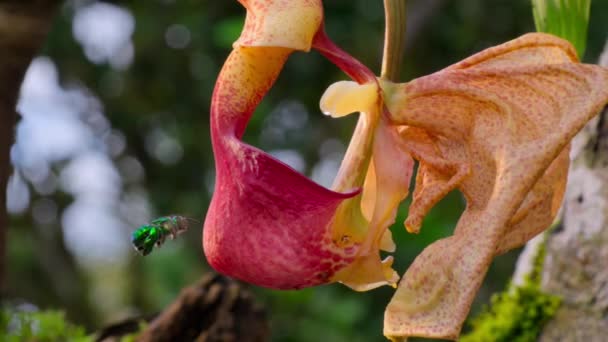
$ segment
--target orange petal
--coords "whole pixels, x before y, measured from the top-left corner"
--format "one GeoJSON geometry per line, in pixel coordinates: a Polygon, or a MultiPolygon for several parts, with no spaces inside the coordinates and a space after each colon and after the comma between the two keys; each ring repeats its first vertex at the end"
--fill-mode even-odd
{"type": "Polygon", "coordinates": [[[569,155],[570,149],[568,145],[551,164],[545,173],[528,194],[517,211],[510,220],[505,230],[505,234],[502,238],[496,250],[496,255],[504,253],[510,250],[521,246],[551,225],[560,209],[565,192],[570,161],[569,155]]]}
{"type": "Polygon", "coordinates": [[[388,86],[386,102],[393,122],[425,131],[403,145],[420,161],[422,173],[419,177],[410,216],[415,218],[414,225],[419,225],[419,220],[449,189],[458,188],[467,199],[467,206],[458,223],[453,236],[433,243],[419,255],[403,277],[396,293],[386,310],[384,332],[389,337],[417,336],[456,339],[472,302],[490,263],[496,254],[522,244],[527,239],[546,228],[555,215],[562,197],[567,168],[567,147],[570,140],[608,101],[608,70],[595,66],[578,64],[574,50],[567,42],[546,34],[529,34],[508,43],[491,48],[437,73],[417,79],[407,84],[388,86]]]}

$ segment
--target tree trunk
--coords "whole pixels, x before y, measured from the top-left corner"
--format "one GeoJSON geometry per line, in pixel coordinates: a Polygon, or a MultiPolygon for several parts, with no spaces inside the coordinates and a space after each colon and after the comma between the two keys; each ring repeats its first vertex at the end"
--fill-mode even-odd
{"type": "Polygon", "coordinates": [[[25,72],[32,59],[43,43],[50,28],[53,16],[60,2],[59,0],[0,0],[0,293],[4,292],[5,287],[6,261],[6,251],[8,220],[6,209],[6,186],[11,171],[10,158],[10,148],[13,142],[14,127],[17,117],[15,108],[18,99],[19,91],[25,72]]]}
{"type": "MultiPolygon", "coordinates": [[[[608,337],[608,109],[606,109],[586,126],[574,139],[571,153],[572,159],[563,211],[562,224],[548,234],[546,244],[546,254],[542,271],[542,290],[548,293],[562,297],[562,304],[554,317],[545,326],[538,341],[606,341],[608,337]]],[[[534,253],[530,253],[530,249],[537,249],[540,243],[532,243],[527,246],[518,263],[515,279],[515,283],[519,282],[526,269],[530,269],[534,253]]],[[[600,65],[608,67],[608,41],[600,65]]]]}

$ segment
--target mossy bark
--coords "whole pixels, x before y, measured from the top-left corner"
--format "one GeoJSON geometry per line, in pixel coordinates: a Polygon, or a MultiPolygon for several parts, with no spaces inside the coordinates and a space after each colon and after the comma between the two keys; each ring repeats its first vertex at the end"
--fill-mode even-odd
{"type": "MultiPolygon", "coordinates": [[[[602,113],[588,124],[573,141],[571,156],[572,160],[563,212],[562,224],[549,232],[544,246],[546,254],[542,270],[542,291],[561,297],[563,303],[556,314],[545,326],[538,341],[606,341],[608,334],[608,108],[602,113]]],[[[522,255],[517,269],[528,268],[532,260],[522,255]]],[[[607,48],[600,63],[608,67],[608,42],[607,48]]]]}

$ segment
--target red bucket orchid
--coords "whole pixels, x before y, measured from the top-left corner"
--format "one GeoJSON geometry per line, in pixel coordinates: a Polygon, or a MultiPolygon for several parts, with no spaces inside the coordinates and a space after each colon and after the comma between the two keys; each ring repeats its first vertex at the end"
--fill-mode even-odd
{"type": "Polygon", "coordinates": [[[211,105],[211,131],[217,174],[215,191],[204,226],[203,243],[208,262],[220,272],[257,285],[281,289],[299,288],[339,281],[357,290],[366,290],[385,284],[396,285],[399,276],[391,268],[392,258],[381,260],[379,250],[395,250],[388,228],[393,222],[398,204],[406,197],[414,159],[420,162],[413,199],[405,225],[409,232],[417,232],[429,209],[452,189],[460,189],[468,203],[453,235],[427,247],[406,272],[385,314],[385,334],[390,337],[417,336],[455,339],[493,257],[521,245],[548,227],[555,217],[563,196],[569,163],[569,141],[608,101],[608,69],[578,63],[574,49],[567,41],[545,34],[530,34],[486,50],[434,74],[401,85],[376,79],[372,72],[335,46],[324,33],[321,0],[240,0],[248,11],[244,28],[218,78],[211,105]],[[341,82],[330,87],[321,100],[322,111],[335,117],[357,111],[362,113],[332,190],[325,189],[259,149],[243,143],[240,139],[254,110],[274,82],[291,52],[317,49],[358,83],[341,82]]]}
{"type": "MultiPolygon", "coordinates": [[[[321,0],[293,0],[287,1],[241,0],[248,12],[243,31],[219,76],[213,96],[211,110],[211,128],[217,175],[214,195],[205,221],[203,243],[208,261],[216,270],[239,279],[262,286],[281,289],[300,288],[339,280],[356,289],[364,290],[387,283],[395,285],[398,277],[390,267],[392,259],[380,260],[378,248],[392,249],[390,235],[383,234],[391,222],[382,216],[382,226],[371,232],[368,217],[373,213],[361,211],[361,191],[369,166],[377,125],[383,105],[374,74],[358,62],[335,46],[324,33],[322,22],[323,15],[321,0]],[[358,90],[360,108],[342,108],[345,102],[339,91],[333,96],[326,96],[327,111],[364,110],[343,164],[332,191],[319,186],[296,171],[262,151],[244,143],[240,139],[255,108],[275,80],[289,55],[295,51],[308,51],[312,46],[344,70],[356,81],[369,84],[358,90]]],[[[398,191],[406,192],[413,163],[407,155],[401,154],[404,166],[399,177],[405,179],[405,186],[398,191]]]]}

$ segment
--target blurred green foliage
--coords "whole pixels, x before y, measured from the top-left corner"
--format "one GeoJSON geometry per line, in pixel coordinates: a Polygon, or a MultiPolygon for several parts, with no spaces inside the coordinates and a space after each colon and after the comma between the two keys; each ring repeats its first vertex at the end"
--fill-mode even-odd
{"type": "Polygon", "coordinates": [[[68,322],[65,318],[65,314],[60,311],[19,311],[4,307],[0,312],[0,335],[2,342],[59,342],[63,341],[78,342],[92,342],[93,339],[86,336],[84,328],[68,322]]]}
{"type": "MultiPolygon", "coordinates": [[[[128,152],[140,161],[145,171],[145,189],[157,215],[180,214],[203,219],[210,199],[209,180],[213,178],[213,158],[209,136],[208,108],[216,76],[240,30],[245,12],[237,1],[173,0],[132,1],[120,2],[135,16],[134,61],[127,70],[116,70],[105,64],[94,64],[87,60],[82,49],[72,37],[71,21],[74,13],[71,6],[64,6],[42,53],[51,57],[58,66],[62,84],[85,84],[101,101],[113,127],[125,133],[128,152]],[[176,164],[163,164],[146,150],[146,135],[156,127],[161,127],[177,139],[183,149],[183,156],[176,164]],[[191,34],[189,44],[179,49],[169,47],[165,39],[167,28],[174,24],[184,25],[191,34]]],[[[201,250],[201,231],[194,229],[144,259],[133,252],[126,269],[90,269],[78,264],[64,247],[59,223],[40,229],[29,214],[12,219],[9,240],[9,296],[30,301],[43,308],[64,308],[70,319],[92,330],[105,323],[130,315],[161,310],[187,285],[209,270],[201,250]],[[98,293],[93,291],[93,284],[99,285],[126,282],[126,293],[101,300],[119,303],[119,309],[109,314],[100,309],[98,293]]],[[[409,24],[402,81],[436,71],[475,52],[534,30],[531,6],[528,0],[490,0],[444,1],[409,0],[408,16],[409,24]]],[[[289,60],[276,84],[257,110],[249,125],[244,138],[248,142],[265,150],[282,149],[296,150],[306,161],[305,173],[309,175],[321,158],[320,149],[323,142],[331,138],[347,143],[356,121],[355,117],[333,120],[321,115],[317,104],[327,85],[346,78],[340,71],[314,52],[309,54],[297,53],[289,60]],[[305,126],[296,132],[289,131],[279,139],[264,133],[273,123],[271,119],[276,107],[294,101],[300,103],[308,114],[305,126]]],[[[298,291],[272,291],[255,287],[255,292],[269,310],[274,341],[384,341],[382,334],[383,310],[395,290],[387,287],[364,293],[357,293],[335,284],[298,291]]],[[[379,71],[383,33],[383,2],[375,0],[325,0],[327,32],[337,43],[372,69],[379,71]]],[[[393,232],[397,247],[395,267],[401,274],[424,247],[437,239],[450,235],[466,203],[456,191],[438,204],[427,217],[419,235],[407,234],[402,224],[407,212],[407,202],[401,207],[393,232]]],[[[496,292],[504,288],[513,270],[517,250],[495,259],[472,310],[476,311],[496,292]]],[[[587,60],[594,61],[603,47],[608,19],[608,2],[597,0],[591,10],[587,60]]],[[[64,192],[52,195],[63,209],[70,201],[64,192]]],[[[129,240],[131,231],[124,231],[124,239],[129,240]]]]}

